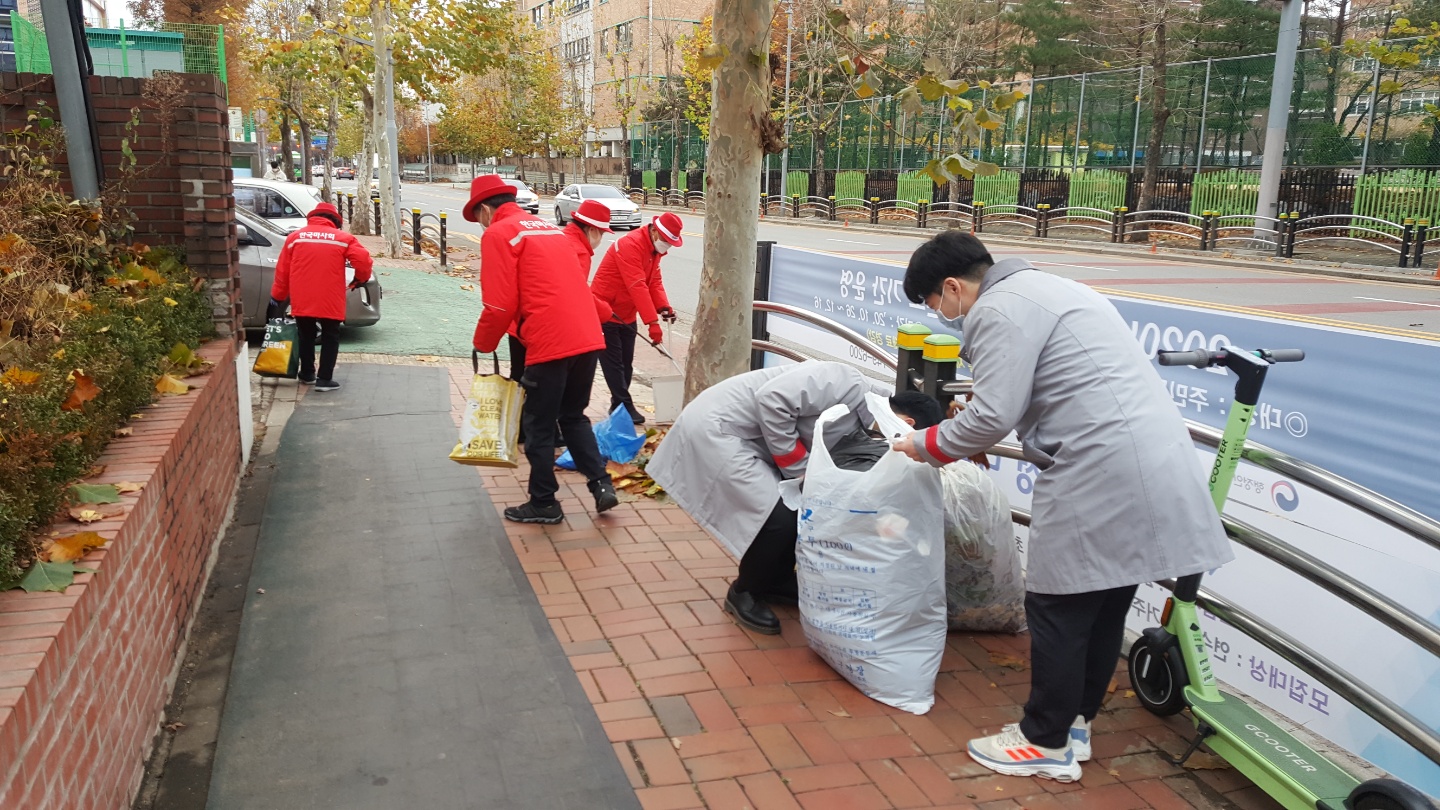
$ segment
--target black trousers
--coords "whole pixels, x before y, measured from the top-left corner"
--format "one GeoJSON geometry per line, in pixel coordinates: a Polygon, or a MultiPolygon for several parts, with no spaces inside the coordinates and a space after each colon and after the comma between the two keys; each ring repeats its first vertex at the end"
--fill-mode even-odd
{"type": "Polygon", "coordinates": [[[1032,674],[1030,694],[1020,726],[1029,742],[1049,749],[1066,746],[1070,727],[1078,714],[1092,720],[1099,710],[1116,669],[1123,638],[1126,617],[1138,588],[1137,584],[1103,591],[1061,595],[1027,593],[1025,604],[1031,639],[1032,674]]]}
{"type": "Polygon", "coordinates": [[[796,573],[797,512],[786,507],[782,501],[777,501],[776,505],[740,561],[738,574],[733,584],[737,591],[749,593],[761,598],[774,595],[794,598],[798,591],[796,573]]]}
{"type": "Polygon", "coordinates": [[[633,417],[636,412],[629,390],[632,381],[635,346],[637,334],[634,324],[604,323],[603,328],[606,345],[600,359],[600,364],[611,395],[610,411],[623,404],[633,417]]]}
{"type": "Polygon", "coordinates": [[[590,401],[598,353],[590,352],[572,357],[526,366],[521,383],[526,391],[526,401],[522,414],[522,427],[526,437],[525,453],[531,467],[528,488],[530,501],[543,506],[555,503],[558,485],[554,469],[557,423],[579,471],[592,483],[609,477],[585,409],[590,401]]]}
{"type": "Polygon", "coordinates": [[[299,375],[307,377],[313,375],[319,380],[331,380],[338,355],[340,320],[305,317],[297,317],[299,360],[299,375]],[[320,357],[318,370],[315,364],[315,346],[318,332],[320,343],[320,357]]]}

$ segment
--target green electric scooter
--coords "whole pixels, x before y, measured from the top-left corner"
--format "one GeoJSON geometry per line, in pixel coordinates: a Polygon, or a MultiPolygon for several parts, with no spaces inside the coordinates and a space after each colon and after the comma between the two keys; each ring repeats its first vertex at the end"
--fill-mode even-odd
{"type": "MultiPolygon", "coordinates": [[[[1219,690],[1195,604],[1202,574],[1180,577],[1161,614],[1161,627],[1147,628],[1131,649],[1128,660],[1132,686],[1143,707],[1159,716],[1170,716],[1189,707],[1198,735],[1176,763],[1182,763],[1204,743],[1289,810],[1437,810],[1423,793],[1403,783],[1385,778],[1360,782],[1237,697],[1219,690]]],[[[1160,352],[1158,360],[1164,366],[1226,367],[1238,376],[1233,402],[1208,482],[1216,510],[1223,511],[1268,368],[1274,363],[1303,361],[1304,353],[1299,349],[1247,351],[1229,347],[1220,351],[1160,352]]]]}

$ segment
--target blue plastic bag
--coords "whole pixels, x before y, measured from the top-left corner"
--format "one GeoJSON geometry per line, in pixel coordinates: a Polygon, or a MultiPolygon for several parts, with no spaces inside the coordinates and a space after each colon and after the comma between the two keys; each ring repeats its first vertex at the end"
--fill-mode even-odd
{"type": "MultiPolygon", "coordinates": [[[[622,405],[617,407],[607,419],[593,428],[599,450],[604,459],[620,463],[628,463],[634,460],[645,442],[645,434],[637,430],[625,407],[622,405]]],[[[571,453],[568,449],[556,460],[556,466],[568,470],[576,469],[571,453]]]]}

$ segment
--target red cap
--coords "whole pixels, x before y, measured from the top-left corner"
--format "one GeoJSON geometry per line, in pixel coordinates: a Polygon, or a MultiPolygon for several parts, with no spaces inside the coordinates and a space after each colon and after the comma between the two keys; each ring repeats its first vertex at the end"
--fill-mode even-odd
{"type": "Polygon", "coordinates": [[[342,226],[342,221],[341,216],[336,206],[330,203],[321,201],[307,214],[307,218],[312,217],[321,216],[325,217],[333,223],[337,228],[342,226]]]}
{"type": "Polygon", "coordinates": [[[472,181],[469,200],[462,211],[462,215],[468,222],[479,222],[474,213],[475,206],[491,197],[502,194],[515,194],[516,189],[508,184],[496,174],[486,174],[475,177],[472,181]]]}
{"type": "Polygon", "coordinates": [[[611,211],[607,206],[597,200],[584,200],[573,215],[573,219],[608,232],[613,232],[609,226],[611,211]]]}
{"type": "Polygon", "coordinates": [[[681,246],[683,241],[681,233],[683,226],[683,222],[679,216],[670,212],[665,212],[653,218],[652,222],[660,236],[669,244],[676,247],[681,246]]]}

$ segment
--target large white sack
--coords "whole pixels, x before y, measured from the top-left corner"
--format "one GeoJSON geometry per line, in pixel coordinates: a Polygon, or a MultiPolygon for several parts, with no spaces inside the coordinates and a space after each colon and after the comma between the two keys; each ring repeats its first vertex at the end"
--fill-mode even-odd
{"type": "MultiPolygon", "coordinates": [[[[843,404],[828,409],[817,422],[801,502],[797,548],[797,568],[802,624],[811,648],[858,689],[875,700],[920,715],[934,706],[934,685],[946,641],[946,625],[943,493],[939,470],[890,452],[868,471],[843,471],[834,466],[823,440],[823,426],[849,411],[843,404]]],[[[885,406],[873,411],[887,436],[908,430],[885,406]]]]}

